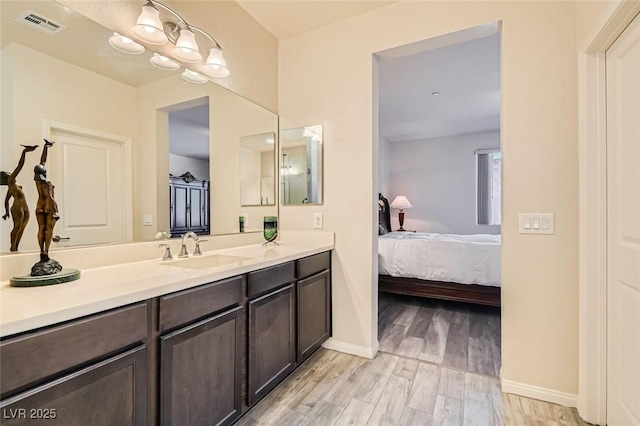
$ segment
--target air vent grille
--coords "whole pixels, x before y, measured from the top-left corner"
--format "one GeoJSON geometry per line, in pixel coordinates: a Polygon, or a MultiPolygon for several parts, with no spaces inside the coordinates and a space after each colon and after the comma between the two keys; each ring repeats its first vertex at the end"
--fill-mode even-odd
{"type": "Polygon", "coordinates": [[[15,18],[16,21],[37,29],[41,31],[50,35],[57,34],[66,27],[47,18],[42,16],[41,14],[37,14],[29,10],[27,10],[15,18]]]}

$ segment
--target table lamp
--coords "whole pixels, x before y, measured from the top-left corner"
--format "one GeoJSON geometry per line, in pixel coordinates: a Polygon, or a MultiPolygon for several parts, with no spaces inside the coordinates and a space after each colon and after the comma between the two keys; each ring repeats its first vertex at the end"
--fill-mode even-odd
{"type": "Polygon", "coordinates": [[[412,208],[412,206],[408,199],[404,195],[400,195],[396,197],[390,205],[391,208],[395,208],[400,210],[398,216],[400,228],[399,227],[398,231],[407,231],[403,228],[404,218],[404,209],[412,208]]]}

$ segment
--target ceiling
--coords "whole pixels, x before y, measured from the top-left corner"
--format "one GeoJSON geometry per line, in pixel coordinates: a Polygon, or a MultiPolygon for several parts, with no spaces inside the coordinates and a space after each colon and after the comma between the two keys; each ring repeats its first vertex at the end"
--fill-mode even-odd
{"type": "Polygon", "coordinates": [[[390,54],[380,58],[379,65],[379,117],[380,135],[390,142],[426,139],[468,133],[496,130],[500,129],[500,34],[492,35],[426,51],[398,57],[390,54]]]}
{"type": "Polygon", "coordinates": [[[209,161],[209,146],[210,142],[209,131],[209,104],[207,103],[202,105],[190,108],[169,112],[169,135],[170,153],[178,155],[209,161]]]}
{"type": "Polygon", "coordinates": [[[352,0],[348,1],[324,0],[298,1],[290,0],[279,1],[266,0],[235,0],[242,7],[257,21],[278,39],[283,39],[369,11],[391,4],[399,0],[387,1],[352,0]]]}

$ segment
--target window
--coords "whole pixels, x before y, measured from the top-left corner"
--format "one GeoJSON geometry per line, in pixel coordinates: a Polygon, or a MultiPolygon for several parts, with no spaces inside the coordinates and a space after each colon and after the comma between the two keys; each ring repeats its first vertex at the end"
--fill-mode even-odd
{"type": "Polygon", "coordinates": [[[477,223],[488,225],[501,225],[501,164],[502,156],[499,149],[484,149],[476,151],[477,163],[477,223]]]}

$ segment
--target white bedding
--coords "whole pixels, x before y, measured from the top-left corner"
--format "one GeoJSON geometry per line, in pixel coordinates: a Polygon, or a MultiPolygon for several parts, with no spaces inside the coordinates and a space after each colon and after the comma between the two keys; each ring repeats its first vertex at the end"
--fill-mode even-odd
{"type": "Polygon", "coordinates": [[[436,281],[454,282],[464,284],[477,284],[489,286],[500,286],[501,278],[501,236],[485,234],[465,235],[404,232],[391,232],[384,235],[379,236],[378,246],[379,258],[379,274],[436,281]]]}

